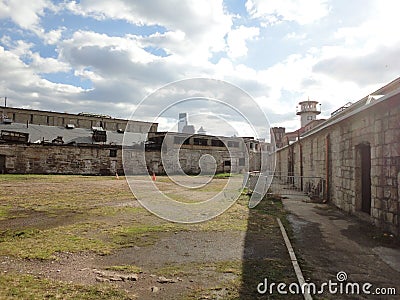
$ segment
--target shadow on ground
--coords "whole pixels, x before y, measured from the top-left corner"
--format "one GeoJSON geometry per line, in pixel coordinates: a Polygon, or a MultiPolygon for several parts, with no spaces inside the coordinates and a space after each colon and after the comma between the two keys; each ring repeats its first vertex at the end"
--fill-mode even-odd
{"type": "MultiPolygon", "coordinates": [[[[257,291],[258,284],[267,280],[268,286],[271,283],[278,283],[283,282],[287,284],[297,281],[290,259],[276,219],[278,216],[282,221],[286,228],[288,228],[287,218],[280,199],[266,198],[254,209],[250,209],[248,221],[248,226],[245,238],[242,269],[242,284],[239,293],[239,299],[302,299],[302,295],[282,295],[277,292],[276,289],[272,289],[272,293],[268,290],[264,295],[257,291]]],[[[265,288],[265,284],[260,287],[265,288]]]]}

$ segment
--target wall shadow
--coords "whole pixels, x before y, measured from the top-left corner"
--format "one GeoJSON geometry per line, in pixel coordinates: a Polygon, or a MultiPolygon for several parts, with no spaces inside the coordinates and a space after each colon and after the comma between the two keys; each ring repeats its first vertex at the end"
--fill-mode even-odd
{"type": "Polygon", "coordinates": [[[262,294],[257,291],[257,286],[266,280],[268,284],[283,282],[289,284],[297,281],[288,252],[281,234],[276,218],[279,217],[287,228],[287,221],[285,212],[281,200],[276,198],[264,198],[257,206],[249,211],[248,226],[245,238],[244,248],[242,260],[242,282],[239,293],[239,299],[247,300],[254,299],[303,299],[303,295],[281,295],[274,288],[272,294],[268,293],[262,294]]]}

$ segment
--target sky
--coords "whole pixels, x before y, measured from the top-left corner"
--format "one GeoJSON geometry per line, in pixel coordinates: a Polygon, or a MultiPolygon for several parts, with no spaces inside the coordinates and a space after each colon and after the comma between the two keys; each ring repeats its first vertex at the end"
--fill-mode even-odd
{"type": "MultiPolygon", "coordinates": [[[[310,99],[321,102],[321,118],[328,118],[330,113],[348,102],[355,102],[399,76],[400,72],[400,17],[400,2],[396,0],[215,0],[151,0],[145,1],[123,0],[89,0],[73,1],[27,0],[0,0],[0,106],[6,97],[9,106],[75,113],[88,112],[107,114],[119,118],[129,118],[142,100],[171,82],[193,78],[208,78],[225,81],[241,89],[255,100],[255,106],[246,101],[232,100],[240,111],[260,108],[268,118],[269,125],[286,127],[289,132],[301,126],[295,109],[299,101],[310,99]]],[[[208,133],[227,135],[231,132],[218,132],[219,126],[213,126],[213,110],[211,105],[204,111],[210,117],[194,118],[196,129],[202,125],[208,133]]],[[[170,110],[170,114],[159,117],[160,130],[175,124],[178,110],[170,110]]],[[[151,121],[158,109],[156,104],[142,109],[142,118],[151,121]]],[[[248,135],[247,131],[231,120],[237,134],[248,135]]],[[[199,113],[199,106],[193,105],[193,110],[199,113]]],[[[257,124],[258,118],[255,113],[253,118],[257,124]]],[[[191,106],[184,107],[190,112],[191,106]]]]}

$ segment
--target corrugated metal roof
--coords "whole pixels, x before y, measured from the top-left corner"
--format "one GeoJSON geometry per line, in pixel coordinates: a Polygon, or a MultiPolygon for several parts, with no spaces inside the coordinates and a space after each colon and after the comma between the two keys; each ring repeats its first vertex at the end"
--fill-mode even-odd
{"type": "MultiPolygon", "coordinates": [[[[9,124],[0,124],[0,130],[6,130],[27,133],[29,134],[29,142],[33,143],[44,140],[49,142],[61,135],[65,144],[76,142],[78,144],[104,144],[102,143],[97,143],[92,140],[92,135],[93,131],[89,129],[81,128],[67,129],[64,127],[40,125],[29,124],[28,129],[26,124],[18,123],[13,123],[9,124]]],[[[115,131],[107,131],[107,140],[106,144],[122,145],[124,137],[125,139],[125,145],[131,145],[146,140],[146,134],[125,132],[125,138],[123,133],[119,133],[115,131]]]]}

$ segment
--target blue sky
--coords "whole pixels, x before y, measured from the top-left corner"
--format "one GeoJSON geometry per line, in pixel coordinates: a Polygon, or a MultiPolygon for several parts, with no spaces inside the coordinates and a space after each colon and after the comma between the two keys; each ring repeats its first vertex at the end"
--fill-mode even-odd
{"type": "MultiPolygon", "coordinates": [[[[54,1],[0,0],[0,100],[7,95],[9,105],[23,107],[77,113],[83,111],[109,114],[115,117],[128,118],[141,100],[154,91],[171,82],[194,77],[203,77],[225,80],[240,87],[252,96],[274,126],[284,126],[291,130],[300,126],[295,112],[297,103],[308,98],[322,102],[322,117],[329,117],[330,112],[350,101],[356,101],[400,75],[400,36],[395,30],[400,27],[398,13],[400,6],[396,0],[336,0],[287,0],[273,1],[257,0],[149,1],[107,0],[54,1]]],[[[172,122],[171,115],[160,119],[166,126],[172,122]]],[[[149,107],[148,119],[155,113],[149,107]]],[[[248,109],[245,102],[242,109],[248,109]]]]}

